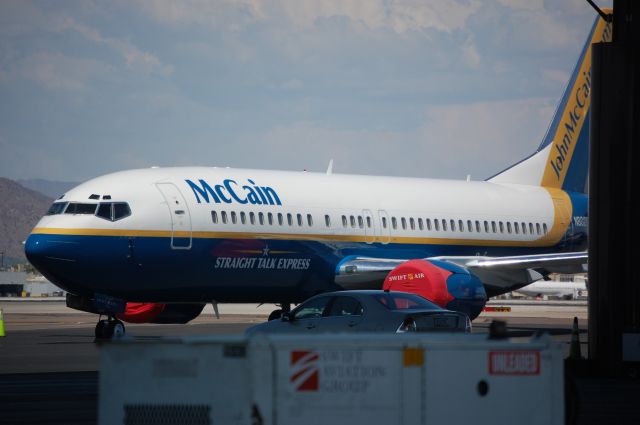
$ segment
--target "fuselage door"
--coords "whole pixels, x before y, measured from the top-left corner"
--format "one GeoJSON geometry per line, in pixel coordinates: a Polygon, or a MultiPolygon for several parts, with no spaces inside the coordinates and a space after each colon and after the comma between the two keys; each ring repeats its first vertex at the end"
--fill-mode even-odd
{"type": "Polygon", "coordinates": [[[365,235],[365,240],[367,244],[371,244],[375,242],[376,234],[376,227],[372,212],[369,210],[363,210],[364,225],[365,235]]]}
{"type": "Polygon", "coordinates": [[[380,242],[383,244],[388,244],[390,241],[390,224],[388,215],[385,210],[378,210],[379,222],[379,228],[380,242]]]}
{"type": "Polygon", "coordinates": [[[172,183],[157,183],[156,185],[164,198],[168,207],[171,220],[172,231],[171,246],[172,249],[190,249],[192,245],[192,226],[189,208],[184,198],[178,188],[172,183]]]}

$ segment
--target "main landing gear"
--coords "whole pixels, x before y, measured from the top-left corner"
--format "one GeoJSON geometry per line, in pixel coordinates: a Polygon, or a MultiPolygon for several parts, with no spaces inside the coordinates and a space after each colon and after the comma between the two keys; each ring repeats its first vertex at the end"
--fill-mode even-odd
{"type": "Polygon", "coordinates": [[[96,340],[104,340],[117,339],[123,337],[125,334],[125,327],[123,322],[119,320],[112,316],[109,316],[108,319],[103,319],[99,320],[96,326],[95,331],[95,336],[96,340]]]}
{"type": "Polygon", "coordinates": [[[290,303],[281,303],[280,306],[282,308],[272,311],[269,316],[267,321],[270,321],[280,319],[283,313],[289,313],[290,311],[290,303]]]}

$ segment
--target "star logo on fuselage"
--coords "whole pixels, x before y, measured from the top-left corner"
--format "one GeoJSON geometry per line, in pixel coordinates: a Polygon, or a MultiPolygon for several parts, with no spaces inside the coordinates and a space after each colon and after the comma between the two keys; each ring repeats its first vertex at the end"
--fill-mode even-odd
{"type": "Polygon", "coordinates": [[[269,247],[267,246],[269,245],[265,245],[265,246],[262,251],[262,256],[268,256],[270,251],[269,247]]]}

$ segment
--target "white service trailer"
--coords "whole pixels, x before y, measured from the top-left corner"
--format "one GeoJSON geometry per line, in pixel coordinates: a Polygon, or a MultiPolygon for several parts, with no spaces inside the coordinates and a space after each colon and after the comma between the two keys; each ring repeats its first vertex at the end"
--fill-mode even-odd
{"type": "Polygon", "coordinates": [[[99,424],[306,424],[458,424],[489,423],[564,424],[564,396],[562,347],[547,337],[516,343],[505,340],[490,340],[485,335],[445,334],[365,335],[327,334],[317,335],[234,337],[178,338],[147,342],[124,340],[104,345],[101,350],[99,424]]]}

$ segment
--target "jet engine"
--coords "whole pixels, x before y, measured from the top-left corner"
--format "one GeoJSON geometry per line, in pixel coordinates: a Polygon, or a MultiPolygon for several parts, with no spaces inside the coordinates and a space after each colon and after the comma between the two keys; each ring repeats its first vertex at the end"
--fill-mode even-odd
{"type": "Polygon", "coordinates": [[[127,302],[124,312],[116,315],[121,320],[131,323],[146,323],[169,324],[184,324],[194,319],[201,314],[205,304],[170,304],[148,303],[141,303],[127,302]]]}
{"type": "Polygon", "coordinates": [[[487,297],[484,287],[481,281],[464,268],[446,261],[417,259],[405,262],[393,269],[387,276],[383,284],[383,289],[414,293],[423,297],[444,308],[465,313],[473,320],[480,314],[486,303],[487,297]]]}

